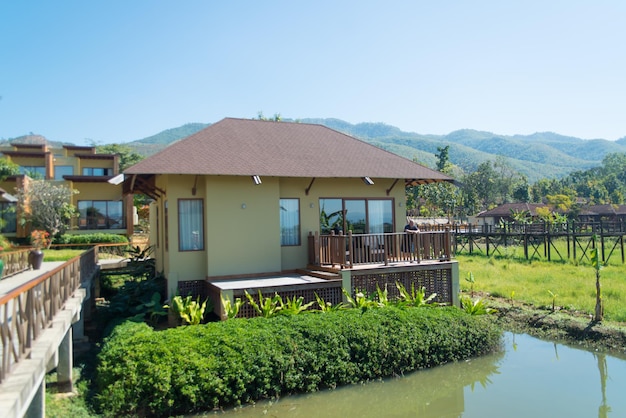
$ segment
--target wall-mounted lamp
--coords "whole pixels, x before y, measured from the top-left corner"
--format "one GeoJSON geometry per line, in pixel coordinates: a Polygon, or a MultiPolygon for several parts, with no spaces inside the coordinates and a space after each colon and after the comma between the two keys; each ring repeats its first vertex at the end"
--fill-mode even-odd
{"type": "Polygon", "coordinates": [[[403,202],[399,202],[399,205],[397,206],[402,207],[403,206],[403,202]]]}
{"type": "Polygon", "coordinates": [[[252,178],[256,186],[257,185],[258,185],[262,183],[261,179],[259,175],[253,175],[252,178]]]}
{"type": "Polygon", "coordinates": [[[244,203],[241,204],[241,209],[246,209],[246,204],[244,203]]]}
{"type": "Polygon", "coordinates": [[[374,185],[374,183],[372,179],[370,177],[366,176],[362,178],[363,182],[368,185],[374,185]]]}
{"type": "Polygon", "coordinates": [[[312,208],[316,207],[315,206],[314,203],[310,203],[309,207],[312,208]]]}

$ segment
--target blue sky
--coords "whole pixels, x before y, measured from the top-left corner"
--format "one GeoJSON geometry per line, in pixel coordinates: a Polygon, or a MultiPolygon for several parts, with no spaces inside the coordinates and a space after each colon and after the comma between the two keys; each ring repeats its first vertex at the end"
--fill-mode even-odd
{"type": "Polygon", "coordinates": [[[279,113],[285,118],[331,117],[353,122],[383,122],[406,131],[428,134],[443,134],[467,128],[507,135],[550,131],[586,139],[600,138],[614,140],[626,136],[626,2],[621,0],[429,1],[269,1],[151,0],[65,1],[0,0],[0,138],[11,138],[33,132],[52,140],[83,144],[121,143],[139,139],[191,122],[214,123],[225,117],[255,118],[261,110],[267,117],[279,113]]]}

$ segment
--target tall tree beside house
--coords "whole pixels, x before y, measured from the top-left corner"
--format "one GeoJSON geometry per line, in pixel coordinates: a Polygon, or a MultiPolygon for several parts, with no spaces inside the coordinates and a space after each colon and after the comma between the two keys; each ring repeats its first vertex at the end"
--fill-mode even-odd
{"type": "Polygon", "coordinates": [[[20,217],[19,221],[22,225],[29,224],[32,229],[46,230],[52,238],[64,233],[69,227],[71,218],[77,214],[77,210],[71,203],[71,196],[79,192],[64,185],[55,185],[51,182],[40,180],[33,180],[25,183],[24,187],[17,189],[17,195],[20,217]]]}
{"type": "Polygon", "coordinates": [[[450,172],[451,168],[451,164],[449,160],[449,145],[448,145],[444,147],[437,147],[438,154],[434,154],[437,158],[436,169],[441,172],[450,172]]]}
{"type": "MultiPolygon", "coordinates": [[[[18,165],[10,161],[3,156],[0,160],[0,181],[3,181],[10,176],[20,174],[19,165],[18,165]]],[[[6,223],[4,216],[0,216],[0,229],[5,227],[6,223]]],[[[4,215],[5,214],[10,211],[14,211],[14,207],[10,207],[2,210],[4,215]]],[[[4,247],[7,245],[0,245],[0,246],[4,247]]]]}
{"type": "Polygon", "coordinates": [[[488,161],[481,163],[475,171],[465,176],[462,181],[463,185],[464,205],[470,209],[470,213],[495,207],[500,204],[529,199],[527,179],[511,168],[504,158],[499,157],[494,162],[488,161]]]}
{"type": "MultiPolygon", "coordinates": [[[[455,185],[446,182],[444,183],[437,183],[419,186],[419,194],[424,199],[425,203],[423,214],[427,216],[447,216],[450,223],[461,205],[461,194],[459,190],[455,185]]],[[[453,176],[453,166],[449,160],[449,145],[437,148],[438,152],[435,156],[437,159],[436,167],[439,172],[453,176]]]]}
{"type": "Polygon", "coordinates": [[[126,145],[120,144],[109,144],[105,145],[96,147],[97,153],[102,154],[118,154],[119,158],[119,170],[122,171],[144,159],[144,157],[136,152],[130,147],[126,145]]]}
{"type": "Polygon", "coordinates": [[[20,174],[19,165],[16,164],[4,157],[0,158],[0,181],[3,181],[10,176],[20,174]]]}
{"type": "MultiPolygon", "coordinates": [[[[121,144],[109,144],[96,147],[97,153],[106,154],[117,154],[119,157],[119,169],[121,173],[127,168],[143,160],[145,157],[136,152],[129,146],[121,144]]],[[[139,212],[140,209],[148,205],[149,197],[143,194],[135,194],[133,197],[133,203],[139,212]]]]}

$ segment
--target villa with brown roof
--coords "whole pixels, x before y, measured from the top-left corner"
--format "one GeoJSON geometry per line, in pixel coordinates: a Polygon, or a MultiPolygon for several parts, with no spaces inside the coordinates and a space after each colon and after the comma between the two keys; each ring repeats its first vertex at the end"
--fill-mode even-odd
{"type": "Polygon", "coordinates": [[[548,207],[548,205],[541,203],[531,203],[519,202],[517,203],[504,203],[490,210],[484,211],[478,214],[476,217],[478,221],[478,225],[489,225],[493,226],[498,225],[499,221],[510,222],[514,221],[512,214],[516,212],[526,212],[531,219],[535,219],[537,216],[536,208],[541,208],[548,207]]]}
{"type": "Polygon", "coordinates": [[[411,185],[454,181],[450,177],[402,157],[321,125],[226,118],[178,142],[125,170],[124,193],[145,193],[152,198],[150,240],[155,249],[157,268],[167,277],[168,295],[191,293],[211,297],[219,314],[221,298],[241,297],[244,290],[266,294],[301,295],[312,301],[315,293],[334,303],[342,298],[341,289],[375,291],[375,285],[384,286],[382,277],[391,283],[390,294],[395,290],[395,281],[426,286],[429,293],[437,293],[441,301],[453,303],[458,296],[458,263],[451,258],[449,234],[423,233],[409,249],[403,228],[406,222],[405,187],[411,185]]]}

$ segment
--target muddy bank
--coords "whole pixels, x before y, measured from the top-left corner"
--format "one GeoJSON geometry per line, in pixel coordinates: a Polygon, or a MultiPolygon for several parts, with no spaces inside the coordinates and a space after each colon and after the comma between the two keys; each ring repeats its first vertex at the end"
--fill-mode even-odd
{"type": "Polygon", "coordinates": [[[553,313],[552,309],[539,309],[535,307],[518,303],[512,303],[504,299],[485,297],[488,305],[498,310],[492,315],[493,321],[506,330],[517,333],[525,333],[539,338],[566,343],[600,351],[626,354],[626,324],[615,324],[604,321],[600,323],[594,322],[590,316],[579,313],[556,309],[553,313]]]}

